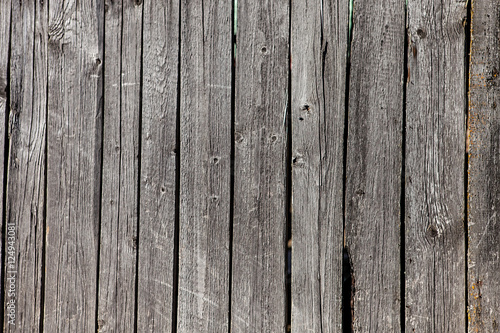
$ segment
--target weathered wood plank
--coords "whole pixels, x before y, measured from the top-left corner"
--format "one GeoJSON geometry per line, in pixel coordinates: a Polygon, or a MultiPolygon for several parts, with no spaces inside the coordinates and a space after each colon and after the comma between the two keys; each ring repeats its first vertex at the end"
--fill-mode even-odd
{"type": "Polygon", "coordinates": [[[400,332],[400,209],[402,154],[403,84],[405,16],[404,1],[395,0],[385,1],[367,0],[354,2],[353,33],[351,56],[351,74],[349,88],[346,197],[345,217],[346,243],[351,258],[354,289],[354,321],[353,326],[354,332],[400,332]]]}
{"type": "Polygon", "coordinates": [[[465,292],[464,183],[465,107],[465,66],[464,57],[465,35],[463,23],[466,16],[466,2],[443,2],[408,0],[408,70],[406,111],[407,117],[405,224],[406,249],[405,253],[406,282],[406,301],[405,310],[406,330],[418,332],[465,332],[465,292]]]}
{"type": "Polygon", "coordinates": [[[99,332],[124,332],[134,327],[137,239],[139,127],[141,70],[141,40],[142,6],[133,1],[105,1],[105,43],[106,47],[104,57],[104,95],[103,170],[100,254],[98,316],[99,332]]]}
{"type": "Polygon", "coordinates": [[[48,80],[47,194],[45,307],[44,312],[44,330],[48,332],[64,331],[73,332],[90,332],[95,330],[97,266],[98,247],[101,167],[102,78],[103,10],[101,3],[96,1],[50,0],[49,5],[48,80]]]}
{"type": "Polygon", "coordinates": [[[469,168],[468,191],[468,255],[468,305],[469,332],[498,332],[500,323],[500,269],[499,243],[500,235],[500,219],[498,215],[500,192],[500,164],[498,158],[500,151],[500,118],[497,108],[500,103],[500,81],[499,77],[500,65],[500,3],[496,1],[477,1],[472,1],[472,16],[471,35],[469,115],[469,168]]]}
{"type": "Polygon", "coordinates": [[[180,221],[179,254],[178,332],[224,332],[228,330],[229,320],[229,267],[231,140],[231,111],[232,25],[232,3],[228,1],[208,1],[200,2],[184,0],[181,5],[181,51],[180,158],[180,221]]]}
{"type": "Polygon", "coordinates": [[[42,271],[44,221],[46,106],[47,54],[46,50],[47,16],[46,6],[34,1],[12,3],[12,36],[13,42],[11,46],[10,79],[9,146],[6,209],[6,243],[5,307],[4,332],[18,332],[35,331],[39,329],[41,309],[42,271]]]}
{"type": "Polygon", "coordinates": [[[236,54],[235,138],[234,212],[231,314],[231,332],[283,332],[285,328],[285,275],[286,195],[285,185],[286,173],[286,143],[287,139],[284,115],[287,107],[288,91],[289,60],[287,56],[289,47],[289,0],[259,2],[238,0],[237,50],[236,54]]]}
{"type": "Polygon", "coordinates": [[[292,220],[293,249],[292,254],[292,332],[342,332],[341,326],[343,223],[343,166],[346,65],[349,15],[348,2],[322,1],[293,1],[292,6],[291,30],[292,84],[292,153],[293,157],[292,196],[293,215],[292,220]]]}
{"type": "Polygon", "coordinates": [[[172,328],[173,296],[174,235],[175,231],[176,159],[177,149],[176,136],[179,34],[179,0],[165,2],[159,1],[148,1],[144,3],[143,44],[143,82],[140,197],[138,299],[138,332],[170,332],[172,328]]]}

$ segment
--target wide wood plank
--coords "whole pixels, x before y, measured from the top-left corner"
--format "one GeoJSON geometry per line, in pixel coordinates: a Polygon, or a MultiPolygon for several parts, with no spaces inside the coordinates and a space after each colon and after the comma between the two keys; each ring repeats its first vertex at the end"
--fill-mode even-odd
{"type": "Polygon", "coordinates": [[[405,251],[406,289],[405,321],[407,331],[424,332],[465,332],[465,258],[464,217],[465,97],[465,65],[464,58],[466,1],[443,2],[408,0],[408,72],[406,113],[407,117],[405,221],[406,247],[405,251]]]}
{"type": "Polygon", "coordinates": [[[177,332],[224,332],[228,330],[229,320],[229,261],[230,215],[231,118],[232,18],[232,3],[228,1],[208,1],[200,2],[184,0],[181,5],[181,93],[180,116],[180,217],[178,315],[177,332]]]}
{"type": "Polygon", "coordinates": [[[236,56],[236,82],[234,138],[235,142],[234,209],[231,310],[231,332],[284,332],[286,315],[285,289],[286,198],[285,181],[288,161],[285,161],[287,136],[284,120],[288,97],[289,60],[287,56],[289,48],[289,0],[274,1],[268,0],[256,2],[247,0],[239,0],[237,4],[238,18],[236,56]]]}
{"type": "Polygon", "coordinates": [[[47,193],[45,306],[44,311],[44,331],[90,332],[95,330],[97,268],[99,223],[101,164],[102,81],[103,13],[102,3],[94,1],[51,0],[49,4],[48,81],[48,112],[47,193]]]}
{"type": "Polygon", "coordinates": [[[174,271],[174,244],[176,201],[176,156],[178,147],[176,141],[179,32],[179,0],[167,1],[148,1],[144,3],[143,28],[143,85],[141,147],[139,246],[138,303],[137,325],[138,332],[172,332],[173,299],[174,271]]]}
{"type": "Polygon", "coordinates": [[[341,332],[342,318],[341,306],[342,296],[343,200],[343,165],[346,68],[349,17],[348,2],[322,1],[292,1],[291,35],[292,79],[292,153],[293,157],[292,198],[292,233],[293,237],[292,258],[292,332],[341,332]]]}
{"type": "Polygon", "coordinates": [[[404,1],[394,0],[386,1],[366,0],[354,2],[353,33],[351,55],[351,72],[349,90],[348,128],[345,212],[346,244],[352,265],[354,322],[353,326],[354,332],[400,332],[400,205],[402,160],[403,78],[405,18],[404,1]]]}
{"type": "Polygon", "coordinates": [[[42,269],[44,224],[46,105],[46,84],[47,76],[46,63],[47,9],[44,5],[31,1],[24,3],[12,2],[12,36],[10,71],[10,106],[8,130],[9,136],[8,177],[6,204],[6,244],[5,307],[4,332],[25,332],[39,329],[41,309],[42,269]]]}
{"type": "Polygon", "coordinates": [[[105,29],[104,80],[105,84],[103,146],[102,205],[101,222],[98,315],[98,324],[100,332],[125,332],[134,327],[137,242],[139,130],[141,70],[141,40],[142,6],[132,1],[105,1],[105,29]]]}
{"type": "Polygon", "coordinates": [[[500,15],[500,3],[496,1],[477,0],[472,2],[472,23],[471,28],[469,118],[469,138],[468,221],[469,235],[468,242],[468,323],[470,332],[498,332],[500,323],[500,267],[499,243],[500,237],[500,218],[497,213],[500,206],[500,163],[498,157],[500,153],[500,117],[497,105],[500,105],[500,15]]]}

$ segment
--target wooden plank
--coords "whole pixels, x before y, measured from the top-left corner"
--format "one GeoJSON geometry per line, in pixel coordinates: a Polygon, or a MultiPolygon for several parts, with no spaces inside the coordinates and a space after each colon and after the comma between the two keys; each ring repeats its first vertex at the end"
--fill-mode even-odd
{"type": "Polygon", "coordinates": [[[352,265],[354,322],[353,327],[354,332],[400,332],[400,210],[402,155],[403,85],[405,15],[404,1],[393,0],[387,1],[366,0],[354,2],[353,33],[351,48],[351,72],[349,88],[349,95],[345,217],[346,243],[352,265]]]}
{"type": "Polygon", "coordinates": [[[45,257],[46,266],[44,320],[44,331],[51,332],[59,331],[90,332],[95,330],[97,266],[99,234],[99,222],[101,163],[102,82],[103,12],[102,4],[94,1],[51,0],[49,4],[48,83],[48,123],[46,252],[45,257]]]}
{"type": "Polygon", "coordinates": [[[293,245],[292,252],[292,332],[342,332],[342,268],[343,230],[343,164],[346,69],[349,15],[348,2],[322,1],[292,1],[291,35],[292,79],[292,141],[293,145],[292,202],[293,209],[292,222],[293,245]]]}
{"type": "Polygon", "coordinates": [[[179,29],[179,1],[149,1],[144,3],[143,44],[143,83],[141,157],[140,202],[138,300],[138,332],[171,332],[172,326],[174,273],[173,275],[174,254],[176,175],[176,163],[177,145],[176,141],[179,29]]]}
{"type": "Polygon", "coordinates": [[[98,324],[100,332],[125,332],[134,326],[137,241],[139,126],[141,70],[141,41],[142,5],[129,1],[106,1],[105,6],[105,45],[104,94],[103,171],[100,252],[98,319],[98,324]]]}
{"type": "Polygon", "coordinates": [[[232,22],[232,3],[228,1],[208,1],[200,2],[184,0],[181,5],[181,51],[180,158],[180,218],[178,315],[177,332],[219,332],[228,330],[229,320],[229,261],[230,215],[231,131],[231,114],[232,22]]]}
{"type": "MultiPolygon", "coordinates": [[[[0,1],[0,84],[0,183],[2,187],[2,199],[0,203],[0,208],[3,213],[4,195],[4,171],[6,159],[4,155],[6,140],[6,119],[10,109],[9,101],[8,99],[9,91],[8,87],[10,79],[9,74],[9,58],[11,27],[11,1],[9,0],[4,1],[0,1]]],[[[2,318],[2,326],[5,330],[5,323],[9,310],[4,304],[4,318],[2,318]]],[[[0,281],[2,281],[2,288],[5,287],[4,276],[4,271],[5,267],[0,268],[0,281]]],[[[0,237],[0,247],[4,249],[4,237],[0,237]]],[[[2,231],[4,222],[2,218],[2,231]]]]}
{"type": "Polygon", "coordinates": [[[287,135],[284,120],[288,97],[289,60],[287,56],[289,48],[289,0],[255,2],[247,0],[238,0],[238,18],[236,63],[236,82],[234,138],[235,142],[234,207],[231,309],[231,332],[283,332],[285,328],[286,303],[285,296],[286,194],[285,185],[287,164],[286,160],[286,149],[287,135]]]}
{"type": "Polygon", "coordinates": [[[408,70],[406,111],[407,117],[405,221],[406,252],[405,257],[406,279],[405,312],[406,330],[418,332],[465,332],[465,292],[464,182],[465,106],[465,71],[464,53],[465,39],[464,22],[467,6],[465,1],[443,2],[408,0],[408,70]]]}
{"type": "Polygon", "coordinates": [[[41,4],[31,1],[24,3],[12,2],[12,38],[15,42],[11,44],[10,81],[10,106],[8,130],[9,136],[8,177],[6,205],[6,256],[4,332],[22,332],[38,330],[40,322],[41,306],[43,242],[44,224],[46,107],[46,86],[47,74],[46,65],[47,7],[41,4]]]}
{"type": "Polygon", "coordinates": [[[499,330],[500,318],[498,311],[500,307],[500,259],[498,242],[500,238],[500,219],[498,215],[500,192],[500,165],[498,158],[500,151],[500,119],[497,108],[500,103],[500,82],[499,78],[500,64],[500,3],[496,1],[478,1],[472,1],[472,18],[471,33],[469,116],[469,138],[468,219],[468,269],[468,316],[469,332],[495,332],[499,330]]]}

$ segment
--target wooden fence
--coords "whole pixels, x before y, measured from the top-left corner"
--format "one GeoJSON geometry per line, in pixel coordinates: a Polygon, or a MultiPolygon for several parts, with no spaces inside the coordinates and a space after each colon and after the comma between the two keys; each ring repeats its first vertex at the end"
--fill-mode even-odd
{"type": "Polygon", "coordinates": [[[297,332],[500,332],[500,115],[500,2],[496,0],[353,0],[239,0],[235,2],[218,0],[0,0],[0,111],[0,169],[2,226],[1,315],[5,332],[297,332]]]}

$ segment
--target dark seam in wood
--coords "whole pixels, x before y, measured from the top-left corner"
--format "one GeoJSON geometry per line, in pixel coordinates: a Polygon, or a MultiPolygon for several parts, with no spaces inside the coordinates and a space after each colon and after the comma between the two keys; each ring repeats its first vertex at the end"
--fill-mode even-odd
{"type": "Polygon", "coordinates": [[[100,12],[102,16],[102,40],[99,42],[102,43],[102,51],[101,58],[102,64],[100,77],[102,82],[101,91],[102,95],[101,96],[99,105],[101,118],[100,121],[100,162],[99,160],[100,168],[99,183],[98,218],[98,235],[96,265],[96,288],[95,292],[96,296],[95,301],[95,332],[99,332],[99,287],[100,265],[101,235],[102,213],[102,200],[103,168],[104,133],[104,111],[105,89],[105,41],[106,29],[104,7],[103,5],[100,12]]]}
{"type": "Polygon", "coordinates": [[[144,75],[143,77],[144,45],[144,6],[142,1],[141,24],[141,38],[140,73],[139,105],[138,128],[138,161],[137,168],[138,166],[137,189],[137,215],[136,238],[136,245],[135,290],[134,319],[134,332],[138,333],[138,300],[139,288],[138,284],[139,278],[139,261],[140,237],[139,239],[140,231],[140,216],[141,208],[140,210],[141,194],[141,177],[142,143],[142,116],[144,75]]]}
{"type": "Polygon", "coordinates": [[[466,124],[465,132],[464,159],[464,229],[465,267],[465,282],[464,295],[465,307],[464,311],[465,321],[465,331],[468,333],[469,329],[468,308],[469,304],[468,299],[468,275],[469,273],[468,258],[469,235],[468,230],[468,207],[469,199],[468,201],[469,167],[469,157],[468,146],[469,140],[468,136],[469,130],[469,109],[470,77],[470,65],[471,43],[471,36],[472,2],[473,0],[468,0],[467,5],[467,13],[465,29],[464,65],[465,67],[464,73],[465,89],[465,105],[464,105],[466,124]]]}
{"type": "Polygon", "coordinates": [[[178,52],[177,75],[177,94],[176,127],[176,158],[175,162],[176,166],[175,179],[175,211],[174,234],[173,272],[173,284],[172,307],[172,333],[177,333],[178,302],[179,269],[179,245],[180,223],[180,176],[181,178],[180,169],[180,156],[181,152],[180,145],[181,136],[180,129],[180,115],[181,93],[181,36],[182,32],[181,28],[182,20],[182,5],[180,0],[179,5],[178,36],[178,52]]]}
{"type": "Polygon", "coordinates": [[[408,36],[409,32],[408,25],[408,7],[405,3],[405,21],[404,54],[403,77],[403,108],[402,131],[402,143],[401,147],[402,151],[401,176],[400,216],[400,322],[401,332],[405,332],[405,262],[405,251],[406,247],[405,238],[405,226],[406,208],[405,206],[406,190],[406,123],[407,125],[406,116],[407,87],[409,75],[408,60],[409,40],[408,36]]]}
{"type": "Polygon", "coordinates": [[[233,251],[233,235],[234,213],[234,174],[235,170],[234,166],[235,154],[235,137],[234,133],[235,129],[234,122],[235,124],[235,86],[236,82],[235,80],[236,74],[235,64],[236,58],[235,49],[236,45],[235,16],[235,12],[237,9],[236,0],[232,0],[231,27],[231,119],[230,130],[231,136],[230,159],[230,174],[229,217],[229,267],[228,271],[229,275],[228,298],[228,333],[231,333],[232,301],[232,273],[233,251]]]}

